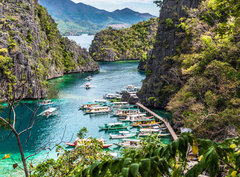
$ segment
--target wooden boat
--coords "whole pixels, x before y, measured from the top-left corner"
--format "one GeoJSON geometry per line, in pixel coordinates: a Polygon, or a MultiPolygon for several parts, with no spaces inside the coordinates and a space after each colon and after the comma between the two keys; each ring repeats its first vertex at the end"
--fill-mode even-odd
{"type": "Polygon", "coordinates": [[[123,123],[108,123],[110,124],[105,124],[105,126],[99,126],[100,130],[120,130],[127,129],[127,125],[126,127],[123,123]]]}
{"type": "Polygon", "coordinates": [[[143,120],[149,121],[147,120],[151,121],[149,120],[155,120],[151,118],[153,118],[153,116],[149,117],[146,117],[146,114],[142,113],[144,114],[139,114],[127,115],[126,117],[120,118],[119,119],[120,121],[127,122],[135,122],[143,120]]]}
{"type": "Polygon", "coordinates": [[[116,144],[114,144],[120,147],[129,148],[141,148],[140,141],[141,140],[133,139],[123,139],[123,141],[116,144]]]}
{"type": "Polygon", "coordinates": [[[157,135],[160,137],[170,136],[172,134],[168,133],[161,133],[157,135]]]}
{"type": "Polygon", "coordinates": [[[129,108],[130,106],[128,102],[113,102],[113,107],[116,108],[129,108]]]}
{"type": "Polygon", "coordinates": [[[133,134],[128,131],[119,131],[120,134],[118,134],[114,135],[116,134],[110,134],[110,138],[115,139],[120,139],[131,138],[136,136],[136,134],[133,134]]]}
{"type": "Polygon", "coordinates": [[[107,105],[108,103],[108,101],[106,100],[96,100],[93,102],[103,105],[107,105]]]}
{"type": "Polygon", "coordinates": [[[80,106],[79,110],[86,110],[94,107],[98,107],[102,105],[99,104],[94,102],[95,103],[88,103],[81,106],[80,106]]]}
{"type": "Polygon", "coordinates": [[[50,100],[44,100],[43,102],[39,103],[39,106],[49,106],[55,104],[50,100]]]}
{"type": "Polygon", "coordinates": [[[56,115],[57,108],[50,108],[42,112],[37,116],[40,116],[47,117],[48,118],[56,115]]]}
{"type": "Polygon", "coordinates": [[[135,123],[131,124],[132,127],[149,127],[157,125],[161,123],[162,122],[156,122],[155,119],[150,118],[148,119],[137,120],[135,123]]]}
{"type": "Polygon", "coordinates": [[[86,89],[90,89],[92,87],[90,83],[87,83],[85,86],[86,89]]]}
{"type": "Polygon", "coordinates": [[[91,81],[92,79],[91,75],[90,77],[89,75],[86,79],[87,81],[91,81]]]}
{"type": "Polygon", "coordinates": [[[108,106],[108,104],[107,100],[95,100],[94,102],[90,102],[86,104],[84,104],[81,106],[80,106],[79,110],[86,110],[90,109],[94,107],[103,107],[108,106]]]}
{"type": "Polygon", "coordinates": [[[107,114],[111,112],[113,110],[109,107],[105,106],[106,107],[93,107],[86,111],[86,114],[107,114]]]}
{"type": "Polygon", "coordinates": [[[106,94],[102,97],[105,99],[109,99],[107,100],[112,99],[120,99],[121,97],[121,95],[117,94],[106,94]]]}
{"type": "MultiPolygon", "coordinates": [[[[68,142],[64,143],[67,145],[71,147],[75,147],[85,145],[87,141],[88,142],[92,140],[88,138],[84,138],[86,139],[76,139],[74,143],[68,142]]],[[[105,140],[101,138],[96,140],[100,141],[98,142],[101,142],[102,149],[103,148],[105,149],[110,147],[114,144],[107,144],[103,143],[105,142],[105,140]]]]}
{"type": "Polygon", "coordinates": [[[129,115],[136,114],[140,114],[141,113],[139,109],[118,109],[120,110],[116,110],[118,111],[113,115],[119,117],[123,117],[129,115]]]}
{"type": "Polygon", "coordinates": [[[124,92],[122,91],[132,92],[136,92],[140,90],[141,89],[133,85],[128,85],[121,91],[124,92]]]}
{"type": "Polygon", "coordinates": [[[161,129],[140,129],[138,136],[139,137],[143,137],[150,136],[156,133],[161,134],[161,129]]]}

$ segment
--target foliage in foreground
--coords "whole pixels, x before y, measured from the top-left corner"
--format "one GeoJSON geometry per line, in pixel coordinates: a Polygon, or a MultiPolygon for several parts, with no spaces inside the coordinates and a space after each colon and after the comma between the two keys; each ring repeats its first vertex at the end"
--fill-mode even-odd
{"type": "Polygon", "coordinates": [[[228,139],[220,143],[216,143],[210,140],[204,139],[197,139],[188,134],[182,134],[177,141],[172,142],[171,145],[163,146],[156,137],[150,137],[144,141],[143,148],[141,149],[130,149],[125,151],[122,158],[115,159],[100,152],[100,147],[94,139],[88,146],[84,146],[72,151],[64,151],[63,155],[60,156],[58,160],[49,160],[39,165],[36,169],[34,176],[95,176],[112,176],[135,177],[147,177],[170,176],[180,176],[193,177],[198,175],[205,171],[212,177],[215,177],[216,175],[221,173],[225,176],[240,176],[240,138],[228,139]],[[189,144],[192,148],[193,152],[198,154],[199,163],[192,168],[188,168],[188,164],[189,144]]]}

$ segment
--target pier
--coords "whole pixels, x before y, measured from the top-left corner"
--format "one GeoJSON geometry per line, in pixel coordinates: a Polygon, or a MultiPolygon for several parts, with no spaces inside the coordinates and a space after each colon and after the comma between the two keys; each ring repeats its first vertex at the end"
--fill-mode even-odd
{"type": "Polygon", "coordinates": [[[178,137],[173,129],[169,123],[169,122],[166,121],[166,120],[155,113],[140,103],[139,102],[135,104],[140,107],[144,110],[146,111],[157,119],[158,119],[163,122],[166,126],[171,135],[174,140],[174,141],[178,139],[178,137]]]}

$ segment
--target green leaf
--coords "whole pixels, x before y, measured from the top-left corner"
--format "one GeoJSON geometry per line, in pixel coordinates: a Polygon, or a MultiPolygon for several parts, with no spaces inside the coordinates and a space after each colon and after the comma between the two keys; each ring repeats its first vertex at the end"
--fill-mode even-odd
{"type": "Polygon", "coordinates": [[[123,163],[123,167],[127,167],[131,164],[132,158],[126,158],[123,163]]]}
{"type": "Polygon", "coordinates": [[[128,177],[129,173],[129,168],[123,168],[122,171],[123,177],[128,177]]]}
{"type": "Polygon", "coordinates": [[[133,177],[137,177],[139,170],[139,164],[138,163],[134,163],[133,165],[132,163],[129,169],[130,169],[130,172],[133,177]]]}

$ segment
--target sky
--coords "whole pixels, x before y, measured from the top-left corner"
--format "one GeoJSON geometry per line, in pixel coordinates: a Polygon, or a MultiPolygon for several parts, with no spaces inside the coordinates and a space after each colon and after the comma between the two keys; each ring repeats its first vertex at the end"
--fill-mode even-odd
{"type": "Polygon", "coordinates": [[[74,1],[76,3],[81,2],[85,4],[93,6],[97,8],[102,9],[109,11],[113,11],[117,9],[122,9],[127,7],[131,9],[139,12],[146,13],[146,12],[156,16],[159,16],[159,8],[153,2],[153,0],[71,0],[74,1]]]}

